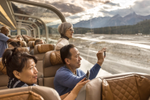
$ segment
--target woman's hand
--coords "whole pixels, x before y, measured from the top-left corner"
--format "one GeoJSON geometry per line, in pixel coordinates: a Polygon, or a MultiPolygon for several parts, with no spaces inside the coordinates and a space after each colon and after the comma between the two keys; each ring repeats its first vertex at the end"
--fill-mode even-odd
{"type": "Polygon", "coordinates": [[[86,83],[90,81],[91,80],[86,80],[86,78],[82,79],[80,82],[79,81],[71,92],[74,94],[78,95],[78,94],[80,90],[86,83]]]}
{"type": "Polygon", "coordinates": [[[73,89],[64,100],[75,100],[75,99],[77,96],[80,90],[86,83],[90,81],[91,80],[86,80],[86,78],[84,78],[84,80],[83,78],[80,82],[79,81],[73,89]]]}

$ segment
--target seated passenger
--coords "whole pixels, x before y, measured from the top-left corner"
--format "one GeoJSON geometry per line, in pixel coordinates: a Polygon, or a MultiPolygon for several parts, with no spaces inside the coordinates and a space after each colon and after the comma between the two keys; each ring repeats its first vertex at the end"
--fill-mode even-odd
{"type": "MultiPolygon", "coordinates": [[[[80,63],[81,59],[80,54],[78,50],[74,45],[70,44],[68,45],[67,45],[61,48],[60,52],[61,58],[63,62],[66,65],[64,66],[63,66],[57,70],[54,80],[54,86],[57,91],[60,94],[58,95],[62,95],[72,90],[78,82],[82,80],[86,75],[82,70],[78,69],[80,67],[80,63]]],[[[106,48],[101,49],[103,50],[98,51],[97,56],[98,61],[97,62],[90,70],[90,74],[89,78],[90,80],[94,79],[97,75],[99,71],[104,60],[103,52],[106,51],[106,48]]]]}
{"type": "Polygon", "coordinates": [[[61,23],[58,27],[58,32],[60,33],[61,37],[56,44],[55,49],[55,50],[59,51],[62,47],[69,44],[69,39],[72,38],[73,32],[74,34],[73,25],[72,24],[67,22],[65,22],[61,23]]]}
{"type": "Polygon", "coordinates": [[[33,56],[29,54],[27,53],[29,52],[22,50],[24,49],[19,50],[21,49],[13,48],[15,49],[7,49],[4,53],[2,58],[2,62],[7,71],[7,74],[9,77],[10,78],[8,84],[8,88],[14,88],[19,87],[32,86],[32,85],[34,86],[37,81],[37,76],[38,72],[36,68],[37,59],[33,56]]]}
{"type": "MultiPolygon", "coordinates": [[[[38,86],[35,84],[37,81],[37,77],[38,71],[36,67],[37,59],[33,56],[28,53],[28,52],[23,49],[13,48],[15,49],[7,49],[4,53],[2,58],[2,62],[7,71],[7,74],[9,77],[10,78],[8,84],[8,88],[27,87],[25,86],[38,86]]],[[[85,81],[85,79],[82,79],[84,80],[80,81],[70,93],[66,93],[66,94],[61,96],[62,99],[65,98],[64,100],[74,100],[82,87],[90,80],[85,81]]]]}
{"type": "MultiPolygon", "coordinates": [[[[34,41],[36,42],[34,44],[36,45],[41,44],[45,44],[45,43],[42,39],[38,39],[34,41]]],[[[30,52],[31,55],[34,55],[34,50],[33,48],[30,52]]]]}
{"type": "Polygon", "coordinates": [[[7,27],[3,27],[1,28],[0,39],[0,58],[1,58],[4,52],[7,47],[7,42],[18,42],[18,40],[14,39],[10,39],[10,38],[6,36],[9,34],[9,29],[5,28],[7,27]]]}

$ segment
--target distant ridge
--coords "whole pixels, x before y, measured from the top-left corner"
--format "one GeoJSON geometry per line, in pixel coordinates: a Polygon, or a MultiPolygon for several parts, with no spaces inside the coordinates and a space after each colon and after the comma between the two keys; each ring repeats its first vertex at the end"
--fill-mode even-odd
{"type": "Polygon", "coordinates": [[[113,16],[114,17],[99,17],[84,21],[79,22],[73,25],[75,27],[91,28],[98,28],[102,27],[115,26],[129,25],[133,25],[137,24],[137,23],[147,19],[150,19],[150,15],[146,16],[138,15],[134,12],[132,13],[131,13],[123,17],[118,14],[113,16]]]}

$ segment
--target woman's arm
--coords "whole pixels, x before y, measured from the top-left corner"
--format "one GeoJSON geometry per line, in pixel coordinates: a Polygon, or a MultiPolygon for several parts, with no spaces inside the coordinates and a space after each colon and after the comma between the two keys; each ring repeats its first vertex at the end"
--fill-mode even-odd
{"type": "Polygon", "coordinates": [[[61,100],[65,100],[63,99],[66,98],[69,94],[71,92],[67,92],[69,93],[66,93],[60,96],[61,100]]]}
{"type": "MultiPolygon", "coordinates": [[[[80,90],[86,83],[90,81],[91,80],[86,80],[86,78],[83,79],[78,83],[77,84],[73,89],[66,97],[66,98],[62,100],[75,100],[80,90]]],[[[66,94],[67,94],[67,93],[66,92],[66,94]]],[[[64,93],[64,95],[65,95],[65,94],[64,93]]]]}

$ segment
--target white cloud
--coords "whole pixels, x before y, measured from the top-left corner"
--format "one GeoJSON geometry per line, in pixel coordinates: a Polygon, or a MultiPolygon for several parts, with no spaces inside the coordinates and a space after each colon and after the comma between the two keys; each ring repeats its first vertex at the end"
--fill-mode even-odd
{"type": "MultiPolygon", "coordinates": [[[[65,13],[65,9],[63,8],[64,10],[64,12],[62,11],[65,16],[70,16],[66,18],[67,21],[73,23],[73,24],[80,21],[85,20],[90,20],[88,19],[93,18],[101,16],[101,17],[108,16],[113,16],[117,14],[121,14],[119,15],[124,16],[134,11],[138,14],[143,15],[150,15],[150,0],[109,0],[112,2],[105,3],[99,2],[102,0],[47,0],[52,3],[54,2],[58,2],[70,5],[76,5],[73,7],[78,7],[85,10],[83,11],[79,9],[74,11],[71,11],[71,10],[67,12],[67,9],[65,13]]],[[[65,6],[61,6],[63,7],[65,6]]]]}

